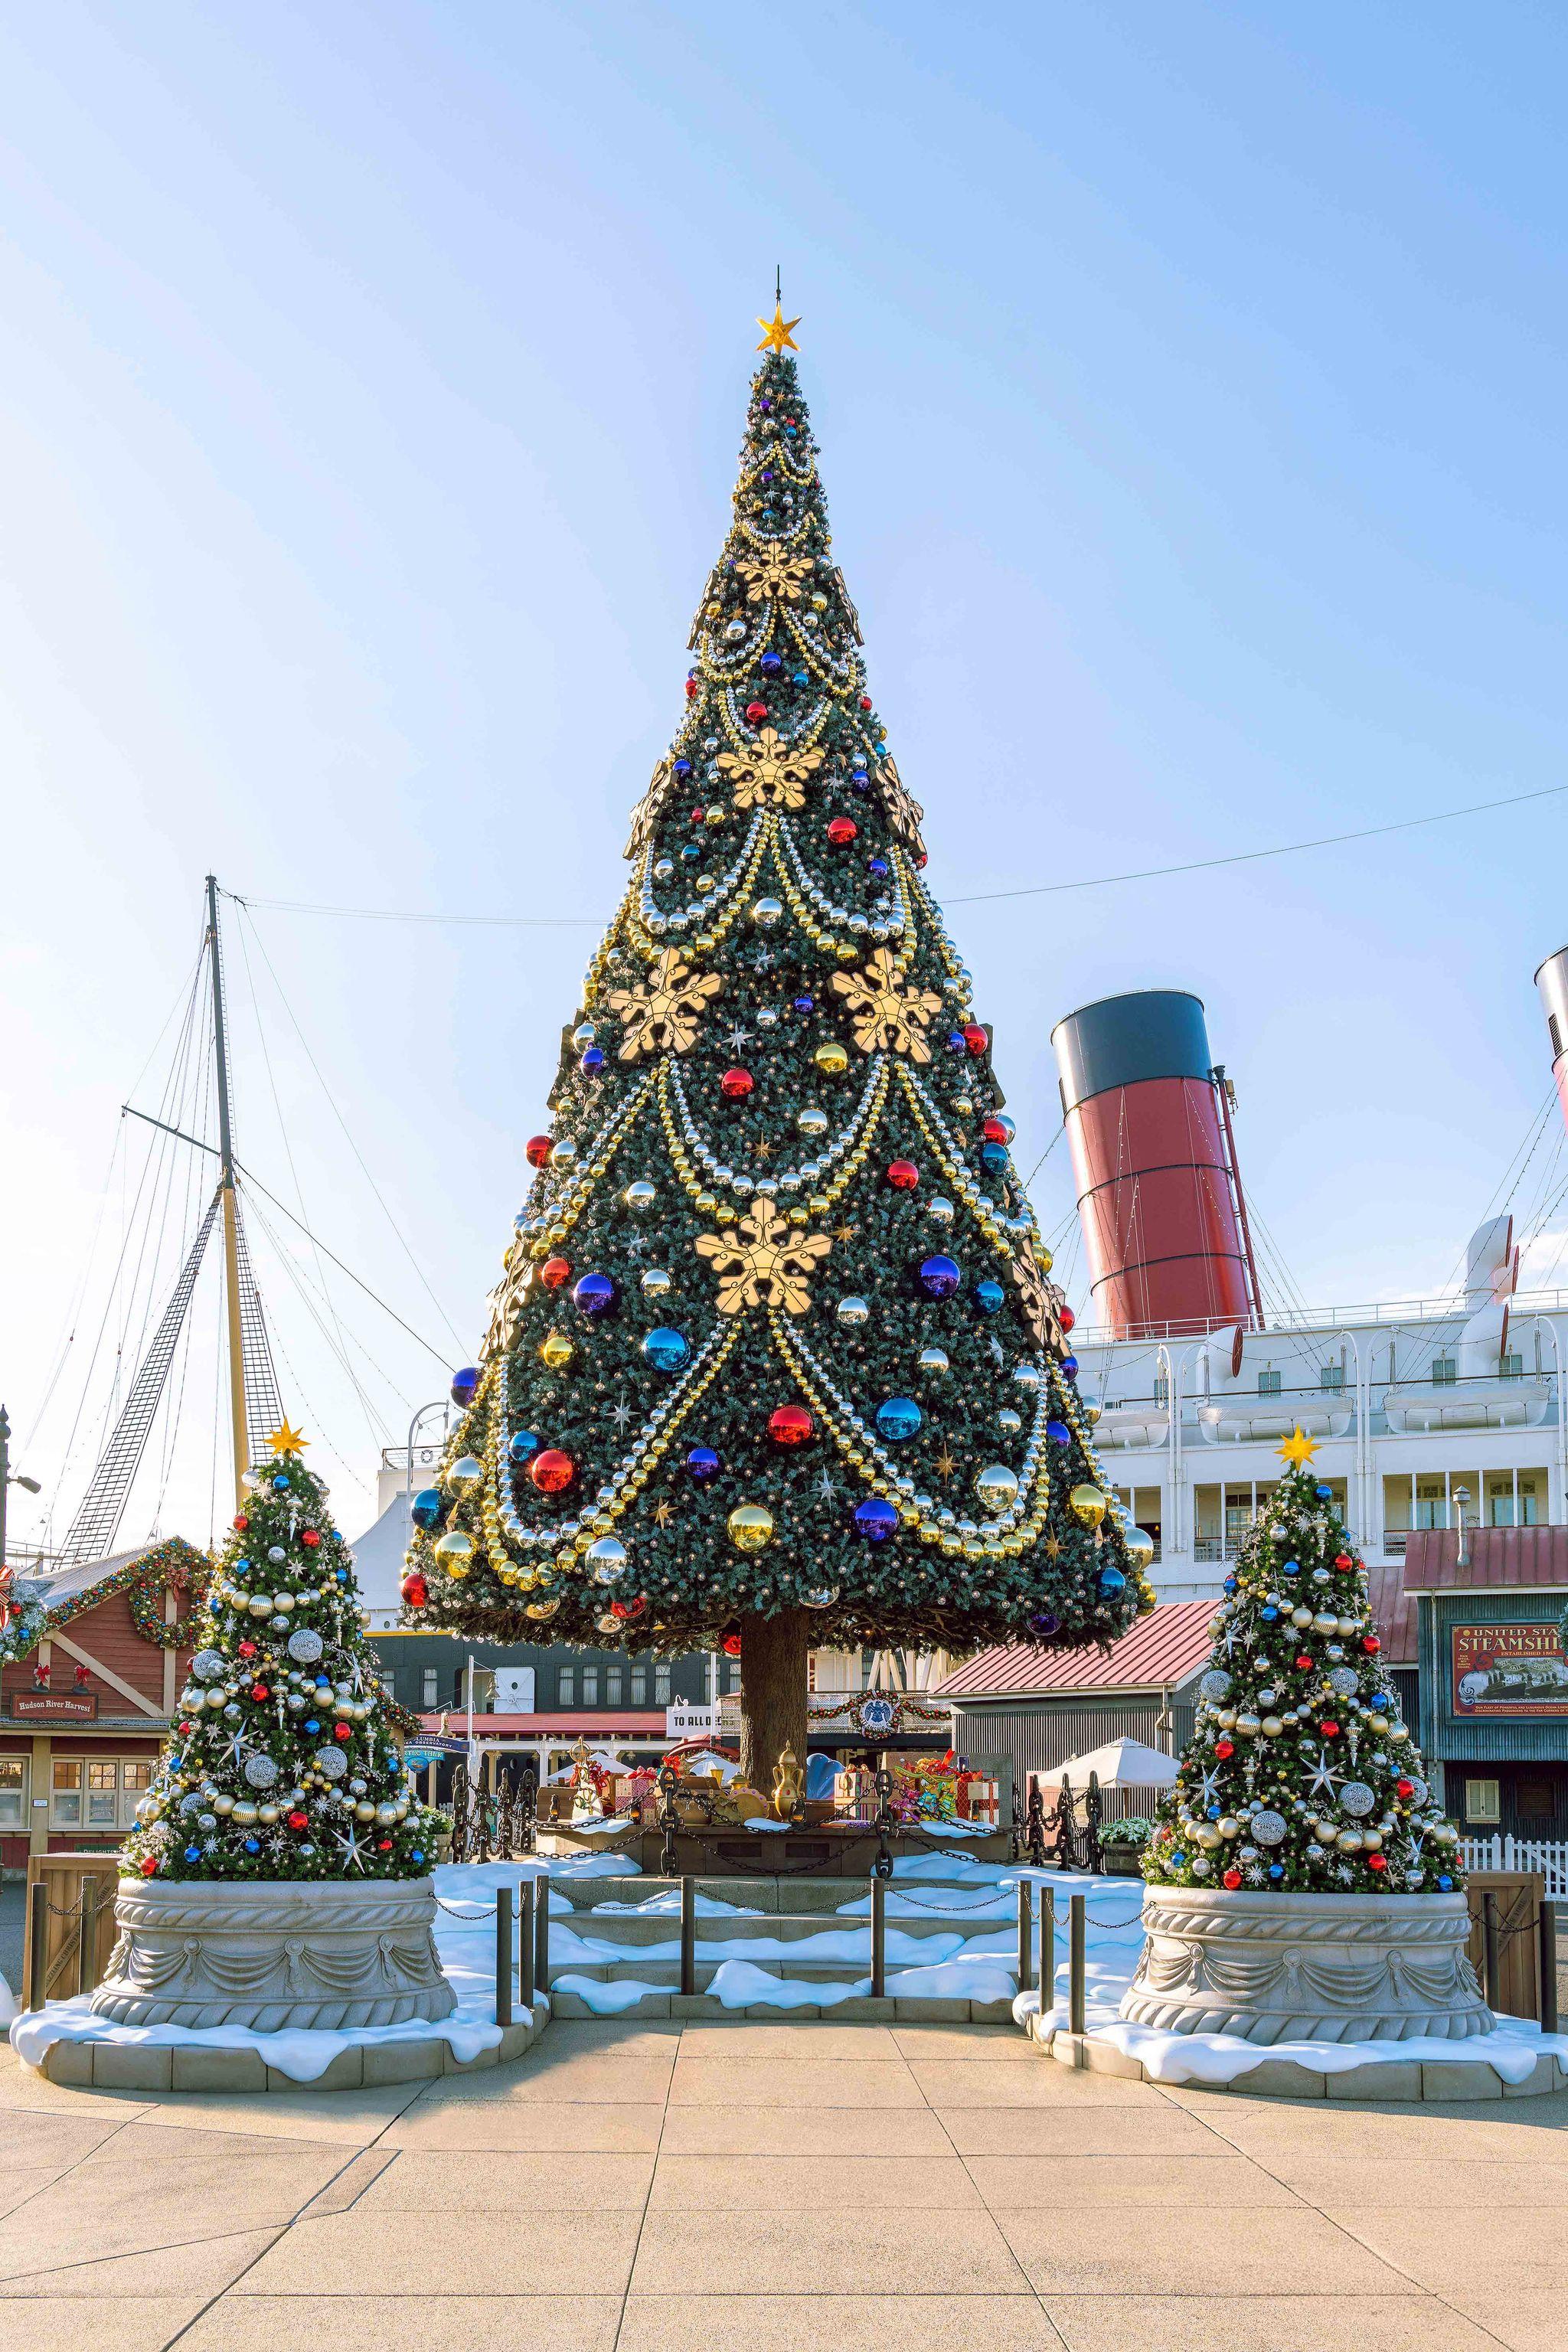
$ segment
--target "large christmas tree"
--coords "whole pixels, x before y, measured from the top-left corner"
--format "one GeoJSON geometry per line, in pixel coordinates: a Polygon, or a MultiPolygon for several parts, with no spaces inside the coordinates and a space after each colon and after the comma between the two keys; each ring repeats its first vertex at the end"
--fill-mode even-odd
{"type": "Polygon", "coordinates": [[[1313,1447],[1299,1429],[1282,1450],[1289,1466],[1243,1541],[1217,1621],[1215,1657],[1201,1681],[1197,1722],[1144,1855],[1149,1884],[1335,1893],[1446,1893],[1463,1885],[1457,1833],[1434,1799],[1420,1755],[1403,1721],[1370,1617],[1366,1575],[1327,1487],[1308,1468],[1313,1447]]]}
{"type": "Polygon", "coordinates": [[[901,782],[868,687],[859,623],[836,561],[787,321],[774,317],[753,382],[730,531],[693,624],[683,723],[633,816],[630,887],[590,965],[553,1090],[479,1363],[453,1384],[462,1412],[437,1487],[420,1498],[405,1599],[419,1622],[512,1639],[547,1622],[555,1636],[671,1652],[741,1636],[744,1766],[764,1782],[786,1740],[805,1754],[805,1651],[818,1644],[898,1643],[963,1650],[985,1642],[1110,1640],[1154,1599],[1142,1574],[1152,1548],[1112,1512],[1075,1383],[1068,1311],[1009,1152],[1013,1133],[964,969],[923,878],[922,813],[901,782]]]}
{"type": "Polygon", "coordinates": [[[416,1878],[430,1868],[440,1820],[410,1798],[403,1778],[401,1729],[382,1688],[377,1660],[364,1634],[351,1552],[331,1522],[325,1490],[300,1458],[304,1440],[285,1423],[272,1438],[272,1460],[254,1475],[246,1507],[236,1517],[196,1626],[195,1654],[169,1744],[122,1853],[123,1871],[168,1880],[416,1878]]]}

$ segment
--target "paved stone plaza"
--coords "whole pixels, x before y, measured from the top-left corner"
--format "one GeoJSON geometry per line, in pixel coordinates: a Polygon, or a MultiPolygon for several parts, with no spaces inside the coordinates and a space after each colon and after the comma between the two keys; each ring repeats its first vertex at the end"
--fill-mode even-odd
{"type": "Polygon", "coordinates": [[[744,2023],[562,2023],[510,2069],[360,2094],[191,2096],[71,2092],[28,2076],[5,2052],[0,2095],[0,2352],[72,2352],[99,2340],[121,2352],[275,2352],[278,2345],[320,2343],[338,2351],[687,2352],[700,2342],[779,2352],[902,2335],[934,2352],[1067,2347],[1075,2352],[1560,2352],[1568,2269],[1568,2095],[1419,2109],[1271,2102],[1069,2074],[1007,2028],[744,2023]]]}

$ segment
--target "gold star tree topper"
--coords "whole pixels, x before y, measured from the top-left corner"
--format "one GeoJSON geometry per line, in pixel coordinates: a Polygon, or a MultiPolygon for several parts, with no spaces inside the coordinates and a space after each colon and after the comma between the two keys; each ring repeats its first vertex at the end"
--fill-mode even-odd
{"type": "Polygon", "coordinates": [[[1279,1450],[1282,1458],[1293,1467],[1300,1469],[1312,1460],[1316,1451],[1315,1442],[1308,1438],[1298,1424],[1291,1437],[1283,1443],[1279,1450]]]}
{"type": "Polygon", "coordinates": [[[763,338],[756,348],[779,353],[786,350],[799,350],[793,338],[793,329],[801,322],[799,317],[785,322],[782,314],[782,301],[776,301],[774,317],[770,320],[760,315],[756,322],[764,329],[763,338]]]}
{"type": "Polygon", "coordinates": [[[302,1452],[309,1443],[301,1433],[292,1428],[285,1418],[268,1441],[271,1454],[276,1456],[302,1452]]]}

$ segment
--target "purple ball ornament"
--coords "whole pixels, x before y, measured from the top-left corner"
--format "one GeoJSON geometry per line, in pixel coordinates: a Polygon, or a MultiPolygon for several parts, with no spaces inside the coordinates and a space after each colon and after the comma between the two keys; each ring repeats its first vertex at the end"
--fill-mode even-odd
{"type": "Polygon", "coordinates": [[[594,1317],[605,1313],[613,1305],[615,1298],[615,1285],[611,1277],[600,1273],[590,1273],[581,1277],[574,1286],[572,1294],[574,1306],[584,1315],[594,1317]]]}
{"type": "Polygon", "coordinates": [[[898,1524],[898,1513],[892,1505],[880,1497],[872,1496],[858,1506],[854,1514],[854,1521],[858,1533],[868,1542],[879,1543],[889,1538],[894,1532],[898,1524]]]}
{"type": "Polygon", "coordinates": [[[1061,1622],[1058,1616],[1049,1612],[1042,1612],[1031,1615],[1028,1621],[1029,1631],[1038,1638],[1044,1639],[1048,1638],[1059,1630],[1061,1622]]]}
{"type": "Polygon", "coordinates": [[[471,1402],[481,1376],[479,1367],[469,1366],[456,1370],[451,1378],[449,1391],[453,1402],[465,1410],[471,1402]]]}
{"type": "Polygon", "coordinates": [[[697,1484],[704,1484],[716,1475],[721,1468],[720,1455],[713,1449],[699,1445],[691,1448],[687,1454],[685,1465],[689,1475],[697,1484]]]}
{"type": "Polygon", "coordinates": [[[919,1267],[919,1280],[923,1289],[933,1298],[942,1299],[952,1296],[959,1286],[962,1277],[960,1268],[954,1260],[948,1255],[939,1254],[927,1257],[919,1267]]]}

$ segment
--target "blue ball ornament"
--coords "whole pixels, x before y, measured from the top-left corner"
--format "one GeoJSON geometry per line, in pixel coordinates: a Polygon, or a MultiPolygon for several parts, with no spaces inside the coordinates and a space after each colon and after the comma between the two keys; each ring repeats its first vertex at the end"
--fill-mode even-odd
{"type": "Polygon", "coordinates": [[[1278,1862],[1269,1865],[1268,1874],[1269,1878],[1277,1881],[1284,1877],[1284,1866],[1278,1862]]]}
{"type": "Polygon", "coordinates": [[[288,1475],[280,1473],[273,1477],[272,1484],[275,1492],[285,1492],[289,1490],[290,1482],[288,1475]]]}
{"type": "Polygon", "coordinates": [[[412,1852],[410,1859],[415,1864],[421,1864],[425,1858],[423,1849],[416,1849],[412,1852]]]}
{"type": "Polygon", "coordinates": [[[595,1045],[585,1048],[580,1058],[579,1068],[584,1075],[593,1076],[602,1070],[605,1058],[603,1049],[595,1045]]]}
{"type": "Polygon", "coordinates": [[[415,1495],[411,1506],[411,1517],[416,1527],[425,1531],[434,1530],[440,1524],[444,1507],[444,1498],[439,1489],[432,1487],[420,1490],[415,1495]]]}
{"type": "Polygon", "coordinates": [[[792,674],[792,682],[800,688],[809,685],[809,674],[802,668],[792,674]]]}
{"type": "Polygon", "coordinates": [[[673,761],[671,772],[676,777],[685,777],[691,773],[691,761],[683,757],[673,761]]]}
{"type": "Polygon", "coordinates": [[[611,1308],[615,1299],[615,1285],[611,1277],[600,1273],[591,1273],[582,1276],[573,1288],[573,1299],[579,1311],[587,1316],[599,1316],[611,1308]]]}
{"type": "Polygon", "coordinates": [[[988,1316],[997,1313],[1004,1303],[1005,1295],[1002,1286],[993,1279],[986,1278],[976,1284],[973,1293],[975,1304],[983,1313],[988,1316]]]}
{"type": "Polygon", "coordinates": [[[645,1358],[655,1369],[664,1371],[679,1370],[688,1360],[690,1353],[689,1343],[683,1333],[669,1327],[658,1327],[646,1335],[641,1345],[645,1358]]]}
{"type": "Polygon", "coordinates": [[[923,1417],[919,1404],[909,1397],[895,1397],[887,1400],[878,1407],[875,1418],[879,1433],[889,1444],[902,1443],[913,1437],[921,1428],[923,1417]]]}
{"type": "Polygon", "coordinates": [[[873,878],[879,879],[886,877],[889,871],[888,862],[881,857],[874,856],[868,859],[867,866],[868,874],[873,878]]]}
{"type": "Polygon", "coordinates": [[[1005,1169],[1008,1163],[1009,1155],[1006,1146],[999,1142],[988,1141],[982,1145],[980,1155],[983,1165],[988,1169],[998,1171],[1005,1169]]]}
{"type": "Polygon", "coordinates": [[[814,1001],[811,996],[803,994],[792,1000],[792,1011],[802,1016],[807,1015],[815,1009],[814,1001]]]}
{"type": "Polygon", "coordinates": [[[705,1483],[717,1475],[721,1467],[721,1460],[717,1452],[711,1448],[699,1445],[691,1447],[686,1455],[686,1467],[692,1479],[699,1484],[705,1483]]]}
{"type": "Polygon", "coordinates": [[[1173,1852],[1171,1857],[1172,1866],[1180,1866],[1185,1864],[1186,1858],[1184,1853],[1173,1852]]]}
{"type": "Polygon", "coordinates": [[[760,667],[766,675],[775,675],[782,667],[782,658],[776,652],[769,651],[761,657],[760,667]]]}
{"type": "Polygon", "coordinates": [[[539,1449],[542,1442],[537,1433],[528,1429],[519,1429],[510,1435],[508,1447],[509,1456],[513,1465],[525,1466],[539,1449]]]}
{"type": "Polygon", "coordinates": [[[1446,1874],[1439,1876],[1437,1883],[1440,1891],[1447,1892],[1452,1890],[1453,1883],[1452,1877],[1446,1874]]]}
{"type": "Polygon", "coordinates": [[[184,1857],[188,1863],[195,1863],[201,1859],[201,1852],[200,1848],[193,1844],[184,1849],[184,1857]]]}
{"type": "Polygon", "coordinates": [[[898,1514],[893,1506],[880,1497],[872,1496],[858,1506],[854,1514],[854,1521],[858,1532],[867,1540],[875,1543],[882,1542],[893,1534],[898,1523],[898,1514]]]}
{"type": "Polygon", "coordinates": [[[1064,1374],[1070,1379],[1075,1378],[1079,1368],[1077,1357],[1069,1353],[1063,1358],[1061,1369],[1064,1374]]]}
{"type": "Polygon", "coordinates": [[[1226,1595],[1234,1595],[1238,1589],[1237,1580],[1232,1575],[1224,1580],[1222,1589],[1226,1595]]]}
{"type": "Polygon", "coordinates": [[[702,856],[701,845],[694,842],[683,845],[679,853],[682,859],[689,862],[695,862],[702,856]]]}
{"type": "Polygon", "coordinates": [[[1121,1570],[1114,1567],[1106,1567],[1100,1570],[1099,1580],[1100,1591],[1107,1596],[1114,1596],[1124,1589],[1127,1579],[1121,1570]]]}
{"type": "Polygon", "coordinates": [[[922,1287],[931,1297],[940,1299],[951,1297],[958,1287],[962,1277],[960,1268],[952,1257],[939,1254],[926,1258],[919,1267],[919,1279],[922,1287]]]}
{"type": "Polygon", "coordinates": [[[948,1033],[945,1041],[947,1050],[953,1054],[962,1055],[967,1053],[967,1043],[961,1030],[948,1033]]]}
{"type": "Polygon", "coordinates": [[[248,1854],[253,1855],[260,1852],[259,1841],[252,1837],[247,1837],[244,1842],[244,1851],[248,1854]]]}
{"type": "Polygon", "coordinates": [[[1060,1617],[1047,1610],[1032,1614],[1028,1620],[1029,1631],[1038,1638],[1047,1639],[1060,1630],[1060,1617]]]}
{"type": "Polygon", "coordinates": [[[349,1570],[341,1566],[335,1571],[336,1580],[344,1583],[349,1582],[349,1570]]]}
{"type": "Polygon", "coordinates": [[[1280,1570],[1281,1575],[1287,1577],[1293,1577],[1300,1574],[1300,1563],[1293,1559],[1285,1562],[1280,1570]]]}
{"type": "Polygon", "coordinates": [[[1047,1422],[1047,1435],[1049,1441],[1058,1445],[1067,1446],[1070,1442],[1070,1432],[1067,1424],[1060,1420],[1051,1419],[1047,1422]]]}
{"type": "Polygon", "coordinates": [[[1279,1609],[1272,1605],[1266,1604],[1260,1612],[1263,1620],[1269,1622],[1275,1622],[1279,1614],[1279,1609]]]}
{"type": "Polygon", "coordinates": [[[306,1733],[312,1736],[320,1732],[321,1727],[319,1719],[312,1717],[306,1720],[303,1727],[306,1733]]]}
{"type": "Polygon", "coordinates": [[[481,1376],[479,1367],[468,1366],[458,1369],[452,1375],[449,1392],[454,1402],[465,1409],[470,1404],[481,1376]]]}

